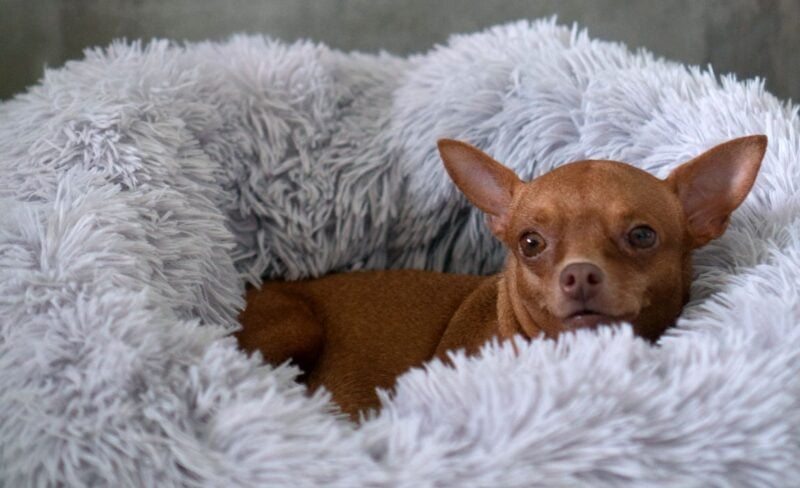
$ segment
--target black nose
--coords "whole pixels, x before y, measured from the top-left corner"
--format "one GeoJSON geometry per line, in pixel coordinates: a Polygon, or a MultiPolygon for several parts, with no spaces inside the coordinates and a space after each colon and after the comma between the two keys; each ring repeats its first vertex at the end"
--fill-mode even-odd
{"type": "Polygon", "coordinates": [[[568,297],[575,300],[586,301],[594,297],[601,290],[604,279],[604,275],[601,269],[593,264],[592,263],[574,263],[570,264],[563,269],[561,273],[559,283],[564,294],[568,297]]]}

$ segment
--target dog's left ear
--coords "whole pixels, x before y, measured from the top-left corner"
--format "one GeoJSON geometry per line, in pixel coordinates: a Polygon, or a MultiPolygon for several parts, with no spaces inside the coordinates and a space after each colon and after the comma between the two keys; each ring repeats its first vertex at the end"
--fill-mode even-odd
{"type": "Polygon", "coordinates": [[[509,212],[515,190],[522,182],[514,172],[477,148],[464,142],[447,139],[442,139],[437,142],[441,158],[450,177],[470,202],[487,214],[487,222],[492,232],[497,236],[502,238],[508,225],[509,212]]]}
{"type": "Polygon", "coordinates": [[[744,200],[754,183],[767,147],[767,137],[763,135],[754,135],[735,139],[716,146],[699,156],[675,169],[666,180],[677,194],[682,204],[687,220],[689,234],[694,248],[702,246],[722,235],[726,228],[731,214],[744,200]]]}

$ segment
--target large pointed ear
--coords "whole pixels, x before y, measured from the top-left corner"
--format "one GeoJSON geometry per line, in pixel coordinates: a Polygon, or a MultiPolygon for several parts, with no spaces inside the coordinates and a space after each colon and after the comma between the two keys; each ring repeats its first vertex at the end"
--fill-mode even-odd
{"type": "Polygon", "coordinates": [[[767,147],[767,137],[761,134],[734,139],[714,147],[701,155],[675,169],[666,179],[680,199],[687,219],[688,230],[694,247],[700,247],[723,234],[727,226],[731,213],[742,203],[752,187],[755,180],[767,147]]]}
{"type": "Polygon", "coordinates": [[[477,148],[464,142],[442,138],[438,143],[439,151],[445,167],[452,180],[470,202],[487,214],[487,221],[491,230],[496,236],[501,237],[508,225],[509,210],[515,190],[522,182],[513,171],[495,160],[477,148]]]}

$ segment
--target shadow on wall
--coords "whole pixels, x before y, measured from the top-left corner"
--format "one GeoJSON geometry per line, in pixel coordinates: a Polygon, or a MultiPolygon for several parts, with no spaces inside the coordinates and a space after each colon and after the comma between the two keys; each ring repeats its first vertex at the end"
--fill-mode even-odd
{"type": "Polygon", "coordinates": [[[108,44],[113,38],[172,38],[182,40],[219,39],[235,32],[265,33],[284,39],[311,38],[343,50],[386,51],[402,54],[426,50],[436,43],[444,42],[451,33],[472,31],[512,20],[557,15],[562,23],[576,22],[588,28],[593,37],[621,41],[632,47],[645,47],[658,55],[691,64],[712,64],[717,73],[735,72],[739,77],[765,76],[768,88],[779,97],[800,100],[800,58],[795,54],[800,46],[800,3],[796,0],[676,0],[672,1],[586,0],[514,0],[476,1],[465,6],[465,1],[391,0],[205,0],[107,0],[100,2],[89,0],[0,0],[0,54],[5,63],[0,73],[0,98],[9,98],[39,80],[44,66],[57,67],[69,59],[79,58],[84,47],[108,44]]]}

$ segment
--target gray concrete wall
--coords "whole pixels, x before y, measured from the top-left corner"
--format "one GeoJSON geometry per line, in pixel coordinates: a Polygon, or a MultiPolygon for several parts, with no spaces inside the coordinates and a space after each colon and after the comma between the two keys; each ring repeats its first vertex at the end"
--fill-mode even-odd
{"type": "Polygon", "coordinates": [[[443,42],[450,33],[475,31],[487,26],[516,19],[558,15],[561,22],[576,22],[588,28],[593,37],[622,41],[633,47],[645,47],[659,55],[691,64],[712,64],[718,73],[734,72],[741,77],[765,76],[768,88],[780,97],[800,100],[800,0],[482,0],[167,0],[0,0],[0,98],[8,98],[39,79],[44,65],[58,66],[68,59],[79,58],[84,47],[108,44],[113,38],[170,38],[192,40],[223,38],[234,32],[267,33],[283,39],[312,38],[344,50],[376,51],[382,49],[401,54],[426,50],[435,43],[443,42]]]}

